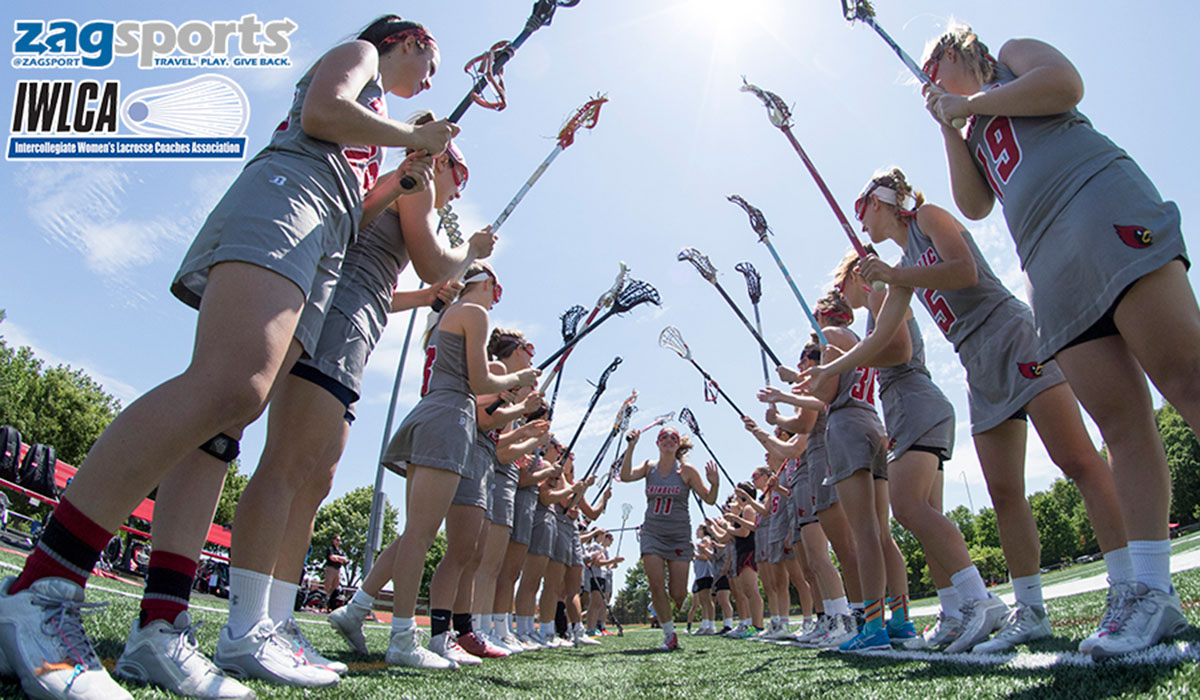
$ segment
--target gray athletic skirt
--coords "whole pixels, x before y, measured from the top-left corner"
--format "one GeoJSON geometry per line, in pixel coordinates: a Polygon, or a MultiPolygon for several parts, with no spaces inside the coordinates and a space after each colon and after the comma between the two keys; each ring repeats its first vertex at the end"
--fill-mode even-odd
{"type": "Polygon", "coordinates": [[[314,353],[326,313],[334,293],[346,247],[357,230],[361,209],[347,212],[337,176],[312,158],[276,152],[248,164],[206,219],[189,248],[171,284],[171,292],[182,301],[198,310],[211,267],[222,262],[247,262],[289,278],[305,295],[305,305],[294,335],[308,357],[314,353]]]}
{"type": "Polygon", "coordinates": [[[403,476],[405,472],[405,464],[410,462],[420,466],[452,471],[460,476],[469,475],[473,467],[470,457],[476,442],[475,413],[476,409],[474,396],[447,390],[435,390],[424,396],[405,418],[384,454],[382,462],[385,467],[403,476]]]}
{"type": "Polygon", "coordinates": [[[817,521],[817,512],[813,486],[812,471],[805,462],[797,470],[791,489],[791,495],[789,499],[789,506],[792,512],[792,531],[790,541],[795,542],[800,541],[800,532],[803,526],[817,521]]]}
{"type": "Polygon", "coordinates": [[[451,504],[477,507],[486,511],[495,473],[495,443],[485,435],[477,432],[475,446],[470,458],[470,471],[463,474],[451,504]]]}
{"type": "Polygon", "coordinates": [[[517,489],[515,494],[513,511],[512,530],[510,536],[511,540],[528,547],[531,543],[531,539],[533,532],[536,506],[538,499],[538,489],[535,485],[517,489]]]}
{"type": "Polygon", "coordinates": [[[958,352],[960,361],[966,370],[972,435],[980,434],[1019,414],[1027,403],[1040,393],[1066,380],[1055,362],[1037,363],[1039,355],[1031,311],[1021,302],[1012,297],[990,313],[985,322],[961,343],[958,352]]]}
{"type": "Polygon", "coordinates": [[[640,536],[640,552],[642,556],[653,555],[669,561],[690,561],[695,557],[691,539],[692,533],[690,519],[648,520],[642,524],[640,536]]]}
{"type": "Polygon", "coordinates": [[[534,511],[532,533],[528,550],[529,554],[549,557],[553,554],[558,531],[557,520],[552,510],[542,506],[539,502],[534,511]]]}
{"type": "Polygon", "coordinates": [[[768,532],[768,561],[772,563],[778,563],[784,559],[794,556],[788,544],[790,544],[793,519],[790,504],[790,496],[785,498],[781,496],[778,512],[772,515],[768,532]]]}
{"type": "Polygon", "coordinates": [[[352,392],[355,400],[347,406],[346,411],[352,419],[356,414],[356,403],[361,394],[362,378],[367,361],[378,340],[378,336],[362,330],[365,324],[357,322],[335,305],[325,316],[316,346],[310,357],[299,359],[296,363],[313,368],[352,392]]]}
{"type": "Polygon", "coordinates": [[[1153,184],[1132,159],[1122,158],[1111,163],[1087,181],[1058,214],[1024,261],[1036,327],[1038,359],[1048,359],[1100,320],[1117,301],[1121,294],[1140,278],[1180,256],[1187,260],[1179,210],[1174,202],[1164,201],[1153,184]]]}
{"type": "Polygon", "coordinates": [[[825,445],[829,463],[829,475],[826,480],[826,484],[833,485],[848,478],[859,470],[869,470],[874,477],[886,478],[886,467],[885,434],[882,425],[874,411],[863,408],[847,407],[830,412],[826,429],[825,445]]]}
{"type": "Polygon", "coordinates": [[[952,457],[955,435],[955,416],[953,406],[928,376],[918,373],[911,373],[897,379],[880,392],[888,439],[888,462],[895,461],[915,445],[937,450],[943,461],[948,461],[952,457]]]}
{"type": "Polygon", "coordinates": [[[517,478],[509,470],[503,469],[503,465],[497,465],[488,501],[488,509],[485,517],[491,522],[507,527],[513,527],[514,521],[515,498],[517,493],[517,478]]]}
{"type": "Polygon", "coordinates": [[[771,516],[767,514],[758,517],[755,533],[755,553],[754,551],[755,562],[769,561],[769,545],[771,516]]]}
{"type": "Polygon", "coordinates": [[[572,521],[572,552],[570,566],[583,566],[584,560],[584,553],[579,531],[574,521],[572,521]]]}
{"type": "Polygon", "coordinates": [[[569,566],[571,562],[573,549],[572,534],[572,522],[565,515],[554,512],[556,530],[553,549],[550,556],[551,560],[569,566]]]}

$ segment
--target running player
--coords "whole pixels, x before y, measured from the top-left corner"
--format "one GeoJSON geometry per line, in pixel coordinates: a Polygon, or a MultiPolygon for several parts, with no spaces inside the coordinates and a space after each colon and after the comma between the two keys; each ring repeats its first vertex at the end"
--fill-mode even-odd
{"type": "Polygon", "coordinates": [[[763,630],[763,601],[759,591],[759,581],[757,572],[755,524],[757,520],[757,513],[751,503],[756,497],[756,488],[750,482],[739,482],[726,505],[722,518],[706,523],[719,541],[727,542],[733,540],[734,556],[731,573],[739,620],[738,624],[724,635],[730,638],[746,639],[763,630]]]}
{"type": "MultiPolygon", "coordinates": [[[[407,159],[399,172],[377,176],[384,146],[407,146],[432,155],[441,153],[458,128],[444,121],[417,128],[386,118],[384,94],[410,97],[427,88],[440,60],[436,43],[421,25],[389,15],[371,24],[357,39],[329,50],[300,79],[288,117],[265,149],[252,159],[202,226],[172,284],[173,294],[200,311],[192,359],[187,369],[128,406],[101,435],[64,493],[38,548],[27,560],[20,576],[0,583],[0,653],[5,670],[19,677],[26,691],[39,697],[126,698],[130,696],[110,679],[82,628],[79,605],[88,575],[110,537],[142,498],[174,470],[192,489],[177,499],[174,516],[189,525],[162,552],[177,555],[162,562],[160,582],[194,576],[196,559],[229,462],[237,456],[240,431],[261,413],[278,380],[301,354],[314,352],[321,322],[333,290],[342,253],[356,231],[401,193],[397,183],[405,172],[427,182],[429,169],[407,159]],[[53,635],[41,621],[57,610],[59,622],[53,635]]],[[[337,683],[335,672],[297,666],[296,683],[319,686],[337,683]]]]}
{"type": "Polygon", "coordinates": [[[1051,635],[1041,591],[1039,545],[1035,521],[1024,493],[1025,417],[1031,417],[1052,459],[1080,489],[1114,584],[1128,582],[1133,575],[1111,473],[1088,438],[1074,397],[1054,362],[1038,364],[1032,319],[1028,308],[1014,297],[994,275],[968,233],[947,211],[928,203],[914,191],[898,168],[871,178],[856,204],[856,212],[874,242],[892,240],[905,251],[895,268],[870,255],[859,265],[862,277],[870,282],[886,276],[893,286],[882,306],[874,333],[844,358],[810,371],[814,379],[823,380],[830,372],[874,353],[902,326],[914,290],[958,353],[967,372],[973,437],[1000,526],[1001,542],[1013,581],[1017,605],[994,640],[982,644],[1001,611],[990,599],[964,600],[962,630],[947,652],[967,651],[980,644],[979,652],[1003,651],[1021,643],[1051,635]]]}
{"type": "Polygon", "coordinates": [[[967,134],[942,126],[956,205],[969,219],[983,218],[999,198],[1027,278],[1038,338],[1036,360],[1056,359],[1086,409],[1096,422],[1107,446],[1129,544],[1123,558],[1132,568],[1110,591],[1109,609],[1100,626],[1079,648],[1100,658],[1145,648],[1186,628],[1177,593],[1171,588],[1167,531],[1171,479],[1145,379],[1149,378],[1196,432],[1200,429],[1200,314],[1185,272],[1188,266],[1178,207],[1164,200],[1130,156],[1098,132],[1076,108],[1083,95],[1082,79],[1073,65],[1053,46],[1030,38],[1007,41],[995,60],[969,27],[956,25],[931,45],[925,65],[936,84],[927,91],[927,107],[943,126],[956,118],[970,118],[967,134]]]}
{"type": "Polygon", "coordinates": [[[656,441],[659,453],[657,460],[645,460],[634,468],[633,454],[640,436],[639,431],[631,431],[627,437],[628,442],[620,473],[620,481],[626,483],[646,479],[647,507],[641,533],[642,558],[655,608],[662,613],[661,622],[665,639],[659,650],[670,651],[679,648],[672,619],[673,607],[682,607],[687,594],[688,567],[693,556],[688,500],[691,491],[695,491],[708,504],[715,504],[719,484],[716,464],[710,461],[706,466],[707,489],[697,469],[683,459],[693,445],[673,428],[665,426],[659,433],[656,441]]]}

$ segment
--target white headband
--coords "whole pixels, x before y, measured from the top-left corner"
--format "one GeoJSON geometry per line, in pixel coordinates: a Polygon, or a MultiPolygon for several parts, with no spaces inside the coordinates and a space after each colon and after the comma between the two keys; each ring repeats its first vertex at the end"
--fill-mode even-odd
{"type": "Polygon", "coordinates": [[[876,196],[880,201],[904,208],[904,206],[908,200],[908,196],[900,197],[895,189],[882,185],[875,186],[875,182],[871,181],[865,186],[856,199],[856,202],[869,194],[876,196]]]}
{"type": "Polygon", "coordinates": [[[485,281],[492,276],[485,271],[481,271],[462,281],[464,285],[485,281]]]}

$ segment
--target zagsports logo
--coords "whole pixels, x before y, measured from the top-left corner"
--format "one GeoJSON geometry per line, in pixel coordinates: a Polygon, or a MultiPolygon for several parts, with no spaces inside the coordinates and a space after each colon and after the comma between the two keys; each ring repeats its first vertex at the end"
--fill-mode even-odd
{"type": "Polygon", "coordinates": [[[290,36],[298,27],[290,18],[261,22],[255,14],[247,14],[237,20],[219,21],[190,21],[177,25],[164,21],[125,21],[95,20],[84,23],[67,19],[14,21],[13,68],[80,68],[101,69],[112,65],[116,57],[137,56],[137,66],[142,69],[180,67],[187,68],[261,66],[289,66],[290,36]]]}

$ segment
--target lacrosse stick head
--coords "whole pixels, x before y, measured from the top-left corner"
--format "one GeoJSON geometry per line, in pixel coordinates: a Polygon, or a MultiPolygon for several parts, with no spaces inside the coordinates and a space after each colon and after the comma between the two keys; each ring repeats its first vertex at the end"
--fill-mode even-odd
{"type": "Polygon", "coordinates": [[[679,329],[673,326],[667,326],[660,334],[659,341],[659,345],[674,352],[684,359],[691,359],[691,354],[690,349],[685,342],[679,329]]]}
{"type": "Polygon", "coordinates": [[[633,508],[632,504],[628,503],[623,503],[621,507],[622,519],[623,522],[628,519],[632,512],[633,508]]]}
{"type": "Polygon", "coordinates": [[[761,299],[762,292],[761,287],[761,276],[749,261],[738,263],[735,267],[736,271],[740,272],[744,275],[749,296],[752,304],[758,304],[761,299]]]}
{"type": "Polygon", "coordinates": [[[609,308],[612,304],[617,294],[622,290],[628,279],[629,271],[628,265],[623,261],[619,262],[620,268],[617,276],[612,287],[601,296],[598,304],[604,308],[609,308]]]}
{"type": "Polygon", "coordinates": [[[644,303],[652,303],[656,305],[661,305],[661,299],[657,290],[647,282],[639,280],[629,280],[613,298],[613,313],[624,313],[635,307],[644,303]]]}
{"type": "Polygon", "coordinates": [[[743,75],[743,86],[739,89],[744,92],[750,92],[760,99],[766,108],[772,125],[782,129],[789,128],[793,123],[790,109],[786,103],[776,94],[749,83],[748,83],[743,75]]]}
{"type": "Polygon", "coordinates": [[[561,328],[562,337],[564,342],[568,342],[574,338],[577,333],[580,320],[585,317],[587,311],[583,306],[575,305],[564,312],[560,317],[562,323],[561,328]]]}
{"type": "Polygon", "coordinates": [[[608,98],[601,94],[590,100],[578,109],[573,116],[568,119],[558,134],[557,142],[560,147],[567,148],[574,142],[575,135],[581,128],[590,130],[597,124],[601,106],[608,101],[608,98]]]}
{"type": "Polygon", "coordinates": [[[749,222],[752,228],[759,236],[760,242],[765,242],[767,236],[771,231],[763,213],[756,207],[750,204],[743,198],[739,195],[733,194],[727,197],[727,200],[736,204],[746,212],[749,218],[749,222]]]}
{"type": "Polygon", "coordinates": [[[852,22],[858,19],[864,20],[875,15],[874,9],[869,0],[842,0],[843,12],[846,20],[852,22]]]}
{"type": "Polygon", "coordinates": [[[623,361],[621,357],[617,356],[604,371],[596,384],[597,393],[603,392],[605,390],[608,379],[611,375],[623,361]]]}
{"type": "Polygon", "coordinates": [[[621,433],[627,431],[633,414],[638,411],[638,407],[630,400],[622,407],[618,415],[617,433],[621,433]]]}
{"type": "Polygon", "coordinates": [[[678,261],[686,261],[691,263],[705,279],[711,283],[715,283],[717,270],[706,255],[694,248],[688,247],[680,251],[677,257],[678,261]]]}
{"type": "Polygon", "coordinates": [[[692,433],[698,436],[701,434],[700,428],[694,415],[689,408],[685,407],[680,410],[679,415],[680,421],[684,423],[692,433]]]}

